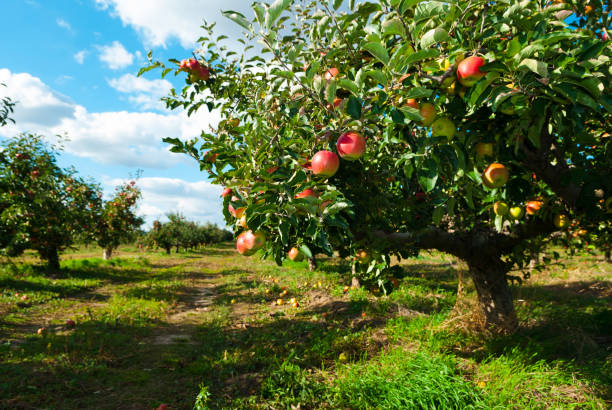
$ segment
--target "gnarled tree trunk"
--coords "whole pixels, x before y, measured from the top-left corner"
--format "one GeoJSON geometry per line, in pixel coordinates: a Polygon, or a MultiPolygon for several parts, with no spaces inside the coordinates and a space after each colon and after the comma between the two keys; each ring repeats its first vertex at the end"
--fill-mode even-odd
{"type": "Polygon", "coordinates": [[[497,332],[510,333],[516,329],[518,322],[513,303],[512,295],[506,279],[507,268],[501,260],[492,258],[479,259],[476,257],[467,261],[472,279],[477,291],[479,303],[485,318],[485,325],[487,328],[497,332]]]}
{"type": "Polygon", "coordinates": [[[109,247],[103,250],[103,259],[106,260],[110,260],[112,257],[113,249],[109,247]]]}

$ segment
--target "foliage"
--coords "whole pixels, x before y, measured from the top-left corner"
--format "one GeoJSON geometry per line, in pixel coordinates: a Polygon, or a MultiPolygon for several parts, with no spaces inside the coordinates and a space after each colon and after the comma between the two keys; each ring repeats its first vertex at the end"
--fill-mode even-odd
{"type": "MultiPolygon", "coordinates": [[[[15,103],[8,97],[3,97],[0,100],[0,127],[8,124],[8,122],[14,122],[10,117],[14,110],[15,103]]],[[[5,84],[0,83],[0,86],[5,86],[5,84]]]]}
{"type": "Polygon", "coordinates": [[[165,249],[168,254],[172,248],[176,246],[177,252],[181,246],[185,249],[192,249],[197,248],[202,245],[208,245],[227,241],[232,239],[232,234],[225,230],[218,228],[217,225],[208,223],[201,225],[195,222],[187,220],[184,216],[179,213],[170,213],[167,215],[168,221],[164,223],[158,221],[154,221],[152,230],[148,233],[148,242],[165,249]]]}
{"type": "MultiPolygon", "coordinates": [[[[117,247],[125,241],[133,237],[137,229],[144,223],[143,219],[135,214],[135,208],[142,195],[140,190],[136,185],[135,181],[131,181],[116,188],[114,196],[110,199],[103,202],[101,207],[92,210],[96,213],[97,222],[95,225],[93,234],[99,246],[105,249],[113,249],[117,247]]],[[[89,207],[94,208],[96,204],[92,203],[89,207]]]]}
{"type": "Polygon", "coordinates": [[[10,256],[17,256],[27,249],[35,249],[43,259],[47,260],[52,268],[59,268],[57,254],[67,248],[80,236],[87,236],[93,229],[96,222],[95,215],[89,211],[90,204],[101,203],[101,192],[98,185],[78,177],[74,169],[62,169],[57,164],[57,157],[60,148],[49,144],[39,135],[25,134],[8,140],[3,143],[4,150],[0,152],[0,250],[10,256]]]}

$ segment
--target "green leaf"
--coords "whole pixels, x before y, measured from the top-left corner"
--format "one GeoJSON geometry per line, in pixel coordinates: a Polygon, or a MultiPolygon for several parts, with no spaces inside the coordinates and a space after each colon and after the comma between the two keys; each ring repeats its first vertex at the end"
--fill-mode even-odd
{"type": "Polygon", "coordinates": [[[518,68],[525,67],[537,74],[543,77],[548,77],[548,69],[546,63],[537,60],[531,59],[525,59],[519,64],[518,68]]]}
{"type": "Polygon", "coordinates": [[[435,187],[438,177],[438,165],[436,161],[431,158],[427,158],[422,164],[419,170],[418,174],[418,178],[419,184],[426,193],[431,191],[435,187]]]}
{"type": "Polygon", "coordinates": [[[434,209],[434,211],[432,217],[432,222],[434,225],[438,225],[444,215],[444,208],[441,204],[434,209]]]}
{"type": "Polygon", "coordinates": [[[303,244],[302,246],[301,244],[300,251],[308,258],[312,258],[313,256],[311,251],[307,245],[303,244]]]}
{"type": "Polygon", "coordinates": [[[476,106],[479,98],[484,91],[488,88],[493,81],[500,77],[500,74],[496,72],[488,72],[486,76],[475,84],[470,93],[470,103],[472,106],[476,106]]]}
{"type": "Polygon", "coordinates": [[[427,59],[439,57],[440,53],[436,48],[418,51],[408,56],[404,62],[404,64],[408,65],[427,59]]]}
{"type": "Polygon", "coordinates": [[[342,4],[343,2],[343,0],[334,0],[333,7],[336,11],[342,4]]]}
{"type": "Polygon", "coordinates": [[[244,28],[250,31],[252,31],[252,26],[250,22],[248,21],[244,15],[238,12],[229,10],[230,11],[222,11],[222,15],[238,24],[244,28]]]}
{"type": "Polygon", "coordinates": [[[432,45],[441,42],[446,41],[450,38],[448,32],[440,27],[433,29],[424,34],[421,40],[420,44],[423,49],[427,48],[432,45]]]}
{"type": "Polygon", "coordinates": [[[375,57],[386,65],[389,60],[389,56],[387,51],[385,47],[379,43],[375,42],[370,42],[365,44],[362,48],[367,51],[375,57]]]}
{"type": "Polygon", "coordinates": [[[347,114],[349,114],[352,118],[356,119],[360,119],[361,117],[362,111],[362,107],[361,100],[353,96],[350,96],[346,107],[347,114]]]}
{"type": "Polygon", "coordinates": [[[406,117],[413,121],[419,122],[423,120],[423,118],[421,115],[419,110],[411,107],[405,106],[401,106],[403,107],[399,107],[399,111],[401,111],[404,115],[406,117]]]}
{"type": "Polygon", "coordinates": [[[254,10],[258,24],[262,27],[264,26],[265,22],[265,10],[263,6],[259,3],[253,3],[252,8],[254,10]]]}
{"type": "Polygon", "coordinates": [[[403,64],[403,60],[409,55],[414,53],[414,50],[410,43],[406,42],[405,44],[400,47],[394,52],[389,61],[388,66],[393,70],[398,70],[400,64],[403,64]]]}
{"type": "Polygon", "coordinates": [[[383,72],[379,70],[370,70],[365,74],[370,77],[371,77],[376,80],[379,84],[384,85],[387,83],[387,78],[383,72]]]}
{"type": "Polygon", "coordinates": [[[435,1],[428,1],[426,2],[422,2],[416,6],[414,14],[414,22],[419,22],[423,20],[429,20],[429,19],[446,15],[449,10],[449,6],[448,3],[441,2],[435,1]]]}
{"type": "Polygon", "coordinates": [[[276,21],[282,12],[288,8],[291,3],[291,0],[276,0],[268,9],[266,12],[265,26],[269,31],[273,25],[276,21]]]}
{"type": "Polygon", "coordinates": [[[349,91],[355,95],[359,95],[359,89],[358,85],[354,82],[350,80],[345,78],[342,78],[338,80],[338,85],[339,87],[349,91]]]}
{"type": "Polygon", "coordinates": [[[332,79],[328,81],[326,92],[326,94],[328,103],[333,104],[334,100],[336,96],[337,85],[337,81],[334,79],[332,79]]]}
{"type": "Polygon", "coordinates": [[[426,98],[430,97],[433,93],[433,90],[428,89],[423,87],[414,87],[410,89],[409,89],[406,95],[405,94],[405,98],[414,98],[416,99],[421,98],[426,98]]]}
{"type": "Polygon", "coordinates": [[[495,227],[497,231],[497,232],[501,232],[503,227],[503,216],[501,215],[496,215],[495,218],[495,227]]]}
{"type": "Polygon", "coordinates": [[[404,38],[406,37],[406,33],[405,28],[400,19],[396,17],[397,18],[392,18],[383,22],[382,26],[382,30],[384,35],[398,35],[404,38]]]}

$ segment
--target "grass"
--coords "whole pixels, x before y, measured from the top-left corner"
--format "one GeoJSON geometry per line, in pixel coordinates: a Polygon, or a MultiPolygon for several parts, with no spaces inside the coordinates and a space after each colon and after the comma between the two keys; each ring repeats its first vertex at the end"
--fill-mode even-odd
{"type": "Polygon", "coordinates": [[[350,271],[344,262],[325,258],[316,272],[307,272],[306,263],[289,262],[283,268],[259,259],[239,257],[229,244],[199,251],[168,255],[125,247],[110,261],[100,260],[98,248],[78,249],[63,258],[61,275],[47,276],[33,255],[0,266],[0,408],[123,408],[150,409],[167,402],[173,408],[345,408],[372,409],[609,408],[612,404],[612,325],[610,265],[586,253],[552,266],[513,289],[521,327],[513,336],[486,337],[470,331],[468,320],[475,293],[468,283],[465,296],[457,304],[457,271],[464,268],[443,254],[432,254],[403,262],[399,288],[386,296],[377,296],[362,288],[343,293],[350,271]],[[295,297],[301,306],[294,308],[288,301],[295,297]],[[66,326],[66,319],[76,320],[76,327],[66,326]]]}

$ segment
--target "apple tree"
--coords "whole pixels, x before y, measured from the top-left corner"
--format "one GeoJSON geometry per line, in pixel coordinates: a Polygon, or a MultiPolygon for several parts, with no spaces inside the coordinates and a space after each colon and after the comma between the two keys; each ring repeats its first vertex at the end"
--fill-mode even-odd
{"type": "MultiPolygon", "coordinates": [[[[0,126],[4,126],[8,124],[8,122],[14,122],[10,117],[14,110],[15,103],[13,101],[10,97],[3,97],[0,100],[0,126]]],[[[6,85],[0,82],[0,87],[5,87],[6,85]]]]}
{"type": "Polygon", "coordinates": [[[143,219],[135,214],[135,210],[138,201],[141,197],[141,191],[136,185],[135,181],[131,181],[116,188],[113,197],[106,201],[102,202],[97,209],[95,202],[89,205],[96,214],[96,223],[94,227],[94,236],[99,246],[103,248],[103,259],[110,259],[114,250],[123,242],[130,239],[136,232],[139,227],[144,223],[143,219]]]}
{"type": "Polygon", "coordinates": [[[238,245],[248,253],[261,246],[264,255],[281,263],[293,247],[310,256],[314,248],[331,256],[333,252],[354,259],[357,273],[384,284],[393,254],[404,259],[429,248],[454,255],[467,263],[488,328],[511,332],[518,323],[508,282],[546,245],[560,243],[569,246],[586,235],[597,235],[596,243],[610,243],[612,185],[611,98],[612,46],[605,35],[610,26],[610,2],[590,0],[588,13],[582,4],[574,1],[380,0],[376,2],[276,0],[273,4],[253,3],[254,19],[230,10],[223,13],[245,30],[241,55],[219,44],[225,36],[214,36],[214,25],[206,25],[195,54],[198,64],[170,60],[168,65],[154,60],[140,72],[161,67],[162,75],[187,73],[185,86],[164,99],[168,108],[193,112],[199,109],[217,110],[223,120],[189,142],[166,137],[173,150],[194,157],[214,182],[232,190],[224,199],[224,214],[229,225],[235,225],[237,209],[244,208],[245,222],[237,225],[236,234],[251,231],[265,237],[243,236],[238,245]],[[197,75],[206,66],[206,76],[197,75]],[[313,195],[299,195],[308,189],[313,195]]]}
{"type": "Polygon", "coordinates": [[[100,187],[77,176],[75,169],[61,169],[57,163],[60,147],[49,144],[39,135],[23,134],[3,142],[0,154],[0,252],[10,256],[18,256],[27,249],[32,249],[38,252],[41,258],[47,262],[50,269],[55,270],[59,269],[59,254],[78,239],[85,237],[93,230],[96,218],[89,205],[101,201],[100,187]]]}

